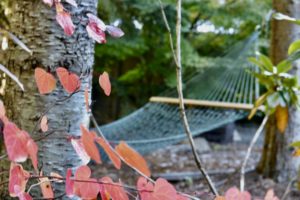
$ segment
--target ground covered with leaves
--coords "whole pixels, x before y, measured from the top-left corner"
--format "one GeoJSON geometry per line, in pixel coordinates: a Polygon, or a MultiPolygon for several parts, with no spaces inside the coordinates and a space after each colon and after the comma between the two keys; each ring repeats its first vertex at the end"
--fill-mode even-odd
{"type": "MultiPolygon", "coordinates": [[[[168,180],[176,187],[177,191],[181,191],[205,200],[213,199],[213,197],[209,192],[208,186],[196,166],[188,143],[185,141],[181,143],[157,150],[145,156],[151,169],[153,178],[162,177],[168,180]]],[[[196,144],[201,145],[199,151],[200,157],[204,164],[207,170],[219,191],[222,195],[228,188],[235,186],[239,187],[240,173],[240,168],[245,157],[248,146],[247,141],[239,142],[234,142],[225,144],[207,143],[201,139],[196,139],[196,144]]],[[[270,179],[266,179],[255,173],[255,167],[259,160],[261,148],[261,141],[253,150],[247,166],[246,183],[246,188],[252,195],[253,199],[263,199],[268,189],[273,188],[277,196],[281,199],[287,188],[288,183],[284,184],[279,184],[270,179]]],[[[94,167],[95,176],[101,177],[107,175],[116,180],[120,179],[124,183],[131,185],[135,185],[138,177],[131,169],[125,166],[119,171],[114,169],[111,163],[106,164],[94,167]]],[[[291,200],[300,199],[300,192],[291,188],[288,190],[289,194],[286,197],[291,200]]]]}

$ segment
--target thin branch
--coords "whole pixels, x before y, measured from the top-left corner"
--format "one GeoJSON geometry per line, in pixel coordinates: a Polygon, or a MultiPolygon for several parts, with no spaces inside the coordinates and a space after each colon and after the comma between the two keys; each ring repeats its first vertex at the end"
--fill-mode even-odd
{"type": "MultiPolygon", "coordinates": [[[[106,142],[109,144],[108,140],[106,138],[102,132],[93,114],[91,113],[90,112],[90,117],[98,133],[105,141],[106,142]]],[[[139,174],[148,180],[153,183],[155,183],[155,181],[149,177],[147,176],[139,170],[132,166],[129,166],[139,174]]],[[[199,199],[195,197],[185,193],[179,192],[177,193],[183,196],[187,197],[193,200],[199,200],[199,199]]],[[[125,163],[126,163],[124,159],[119,155],[111,145],[109,145],[110,149],[125,163]]]]}
{"type": "Polygon", "coordinates": [[[254,136],[253,137],[251,142],[247,150],[247,153],[241,168],[240,186],[240,191],[244,191],[245,183],[245,172],[246,166],[251,154],[253,148],[262,131],[268,120],[269,116],[267,115],[266,115],[263,120],[260,126],[257,130],[254,136]]]}
{"type": "Polygon", "coordinates": [[[293,182],[294,184],[297,179],[294,179],[290,181],[286,188],[284,193],[281,198],[281,200],[285,200],[290,192],[291,190],[291,186],[292,188],[293,182]]]}
{"type": "MultiPolygon", "coordinates": [[[[91,118],[94,125],[97,131],[100,135],[105,141],[105,142],[109,144],[108,140],[106,138],[102,132],[93,114],[91,112],[90,114],[90,118],[91,118]]],[[[133,169],[139,174],[145,178],[149,181],[153,183],[155,183],[155,181],[136,168],[132,166],[129,166],[133,169]]],[[[123,158],[123,157],[118,154],[115,150],[115,149],[110,146],[112,145],[109,145],[110,149],[125,163],[127,163],[123,158]]]]}
{"type": "Polygon", "coordinates": [[[163,14],[163,18],[165,22],[166,27],[169,33],[170,39],[170,43],[171,49],[173,53],[174,60],[176,64],[177,82],[177,86],[179,101],[179,106],[182,119],[186,135],[187,135],[194,157],[196,164],[198,168],[205,178],[205,179],[208,184],[210,189],[214,195],[218,196],[218,194],[217,190],[205,169],[204,168],[198,155],[196,151],[195,145],[188,122],[185,111],[183,92],[182,81],[182,73],[181,52],[181,14],[182,2],[181,0],[177,0],[177,11],[176,32],[176,51],[174,51],[172,35],[171,33],[169,24],[165,16],[166,16],[162,5],[161,0],[159,0],[159,2],[161,6],[161,10],[163,14]]]}

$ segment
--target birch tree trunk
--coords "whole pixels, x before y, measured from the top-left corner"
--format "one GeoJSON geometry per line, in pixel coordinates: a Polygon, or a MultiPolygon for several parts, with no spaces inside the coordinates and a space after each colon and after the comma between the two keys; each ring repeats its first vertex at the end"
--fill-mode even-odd
{"type": "MultiPolygon", "coordinates": [[[[289,125],[284,135],[280,134],[276,129],[276,120],[273,114],[270,118],[267,127],[265,139],[265,145],[262,159],[258,169],[267,176],[279,175],[279,181],[288,181],[296,177],[298,171],[300,166],[299,158],[292,157],[292,153],[288,149],[289,144],[295,141],[300,141],[300,112],[295,107],[289,108],[289,125]]],[[[286,21],[281,21],[273,19],[271,25],[272,30],[270,55],[274,64],[278,64],[279,62],[287,57],[288,47],[294,41],[300,38],[300,26],[286,21]]],[[[300,19],[300,1],[296,0],[273,0],[273,8],[274,10],[295,18],[300,19]]],[[[299,61],[294,64],[292,72],[300,77],[300,63],[299,61]]]]}
{"type": "MultiPolygon", "coordinates": [[[[39,163],[45,173],[55,172],[64,175],[67,168],[75,168],[81,164],[71,145],[67,140],[66,133],[77,136],[81,135],[80,128],[80,123],[88,127],[89,123],[89,118],[85,107],[84,90],[87,86],[91,90],[92,67],[94,60],[94,42],[88,37],[85,27],[87,19],[86,13],[96,13],[97,0],[75,0],[78,4],[78,8],[65,4],[65,8],[71,13],[73,22],[76,27],[74,35],[69,37],[64,34],[62,29],[55,20],[55,10],[44,4],[42,0],[10,0],[10,6],[11,14],[9,17],[10,31],[19,37],[33,52],[33,57],[18,47],[11,45],[8,51],[4,52],[0,52],[0,57],[1,63],[19,77],[25,88],[25,92],[22,92],[15,83],[8,79],[3,97],[9,118],[21,128],[29,132],[34,137],[41,136],[43,133],[32,133],[33,128],[41,114],[52,104],[58,100],[66,98],[68,95],[59,83],[57,89],[49,95],[39,95],[36,84],[34,80],[34,70],[37,66],[53,72],[57,67],[62,66],[79,75],[84,75],[82,79],[81,91],[77,93],[65,102],[55,104],[47,114],[49,126],[49,131],[56,130],[54,134],[39,143],[39,163]]],[[[56,195],[62,193],[64,188],[59,186],[55,188],[56,195]]],[[[4,190],[8,190],[5,186],[4,190]]]]}

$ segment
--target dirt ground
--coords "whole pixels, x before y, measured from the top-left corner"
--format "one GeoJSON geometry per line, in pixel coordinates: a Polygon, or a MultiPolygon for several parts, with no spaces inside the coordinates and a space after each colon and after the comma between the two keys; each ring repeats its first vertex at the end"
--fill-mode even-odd
{"type": "MultiPolygon", "coordinates": [[[[182,144],[173,145],[163,149],[160,149],[148,155],[144,156],[147,161],[152,172],[153,178],[162,177],[167,179],[175,186],[177,190],[200,198],[201,199],[206,200],[213,199],[213,195],[209,193],[207,185],[197,169],[189,146],[186,142],[180,143],[182,144]]],[[[245,156],[248,145],[243,143],[233,143],[222,145],[209,142],[210,150],[200,153],[200,157],[212,179],[221,194],[229,188],[233,186],[239,186],[239,170],[242,162],[245,156]]],[[[255,167],[259,159],[260,151],[260,147],[256,146],[253,151],[247,166],[246,183],[245,189],[251,193],[254,199],[262,199],[269,188],[274,188],[275,193],[281,200],[281,198],[286,190],[288,183],[284,184],[277,184],[272,180],[264,178],[255,173],[255,167]]],[[[93,166],[94,176],[100,177],[105,176],[110,176],[114,181],[121,180],[124,184],[131,185],[135,185],[138,177],[131,169],[123,165],[121,170],[115,170],[113,166],[109,164],[93,166]]],[[[291,189],[286,199],[293,200],[300,199],[300,195],[299,191],[291,189]]]]}

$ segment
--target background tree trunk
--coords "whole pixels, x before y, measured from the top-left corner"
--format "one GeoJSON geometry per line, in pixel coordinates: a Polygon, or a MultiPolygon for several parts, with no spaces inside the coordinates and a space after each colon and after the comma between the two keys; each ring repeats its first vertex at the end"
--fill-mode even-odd
{"type": "MultiPolygon", "coordinates": [[[[71,145],[67,140],[66,133],[77,136],[81,135],[80,128],[80,123],[88,127],[89,123],[89,118],[85,107],[84,90],[87,86],[91,91],[91,79],[92,67],[94,60],[94,42],[88,37],[85,27],[87,20],[86,13],[90,12],[96,14],[97,0],[75,0],[78,4],[78,8],[65,4],[65,8],[71,12],[72,18],[76,28],[74,35],[70,38],[64,34],[62,29],[55,20],[55,10],[46,5],[40,0],[12,0],[10,9],[12,14],[9,17],[10,31],[19,37],[34,52],[32,57],[18,47],[11,47],[5,52],[1,52],[0,57],[1,63],[19,77],[25,88],[25,92],[22,92],[15,83],[8,79],[6,88],[3,97],[9,118],[21,128],[29,132],[34,137],[44,135],[38,131],[32,134],[33,128],[41,114],[52,104],[58,100],[66,98],[68,95],[59,83],[57,89],[49,95],[39,95],[36,84],[34,80],[34,68],[41,67],[52,72],[55,72],[56,67],[62,66],[79,75],[84,75],[82,79],[81,91],[73,96],[65,102],[55,104],[47,114],[49,126],[49,131],[56,130],[54,134],[39,143],[39,163],[45,173],[56,172],[64,175],[67,168],[80,166],[80,162],[71,145]]],[[[60,194],[65,189],[62,187],[56,187],[56,194],[60,194]]],[[[4,190],[8,190],[5,186],[4,190]]]]}
{"type": "MultiPolygon", "coordinates": [[[[296,177],[300,165],[299,158],[294,158],[288,148],[289,144],[294,141],[300,141],[300,112],[295,107],[289,108],[289,125],[284,135],[279,134],[276,128],[276,120],[274,116],[269,119],[266,131],[264,149],[259,169],[264,175],[268,176],[279,175],[279,181],[288,181],[296,177]]],[[[273,19],[271,26],[272,30],[270,55],[272,60],[275,65],[287,57],[288,47],[294,41],[300,38],[300,26],[291,23],[286,21],[281,21],[273,19]]],[[[273,9],[276,11],[298,19],[300,18],[300,2],[291,0],[273,0],[273,9]]],[[[295,63],[292,73],[297,74],[300,78],[300,63],[299,61],[295,63]]]]}

